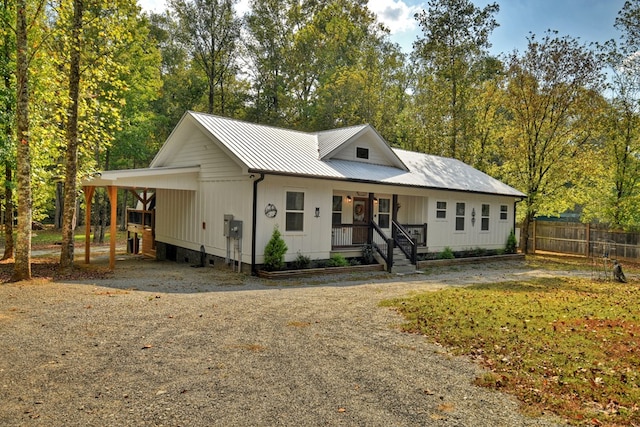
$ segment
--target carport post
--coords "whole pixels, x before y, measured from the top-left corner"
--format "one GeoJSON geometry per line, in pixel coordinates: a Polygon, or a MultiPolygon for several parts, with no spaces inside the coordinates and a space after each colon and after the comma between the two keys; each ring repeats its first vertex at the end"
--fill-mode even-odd
{"type": "Polygon", "coordinates": [[[84,192],[86,209],[85,216],[85,263],[88,264],[90,263],[90,249],[91,227],[91,212],[92,200],[95,188],[94,186],[84,186],[84,192]]]}
{"type": "Polygon", "coordinates": [[[114,271],[115,268],[115,252],[116,248],[117,218],[117,187],[113,186],[108,186],[107,189],[111,207],[110,232],[110,255],[109,268],[114,271]]]}

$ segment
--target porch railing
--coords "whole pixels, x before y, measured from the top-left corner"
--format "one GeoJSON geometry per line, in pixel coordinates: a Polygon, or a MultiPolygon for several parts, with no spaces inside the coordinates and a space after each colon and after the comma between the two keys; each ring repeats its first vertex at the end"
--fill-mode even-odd
{"type": "Polygon", "coordinates": [[[369,227],[368,225],[338,224],[334,224],[332,227],[332,248],[341,247],[345,247],[362,246],[367,244],[369,227]]]}
{"type": "Polygon", "coordinates": [[[394,221],[392,221],[392,232],[393,240],[395,244],[405,255],[411,262],[412,264],[416,264],[417,256],[417,245],[408,230],[401,225],[394,221]]]}
{"type": "Polygon", "coordinates": [[[427,247],[427,224],[426,223],[422,224],[400,224],[405,230],[413,239],[417,246],[423,247],[427,247]]]}
{"type": "Polygon", "coordinates": [[[371,222],[371,228],[373,232],[372,240],[372,244],[374,248],[380,255],[385,261],[387,265],[387,271],[390,273],[393,265],[393,251],[394,243],[392,238],[388,238],[385,234],[375,222],[371,222]]]}

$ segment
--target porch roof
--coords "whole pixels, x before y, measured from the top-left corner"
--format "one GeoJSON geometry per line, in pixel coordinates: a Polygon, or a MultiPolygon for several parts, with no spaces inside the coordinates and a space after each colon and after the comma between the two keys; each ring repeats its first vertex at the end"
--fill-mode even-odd
{"type": "Polygon", "coordinates": [[[200,172],[200,166],[192,166],[190,167],[162,167],[139,169],[115,170],[101,172],[83,181],[82,185],[87,186],[106,187],[111,186],[123,188],[146,188],[165,189],[188,190],[197,190],[199,170],[200,172]]]}

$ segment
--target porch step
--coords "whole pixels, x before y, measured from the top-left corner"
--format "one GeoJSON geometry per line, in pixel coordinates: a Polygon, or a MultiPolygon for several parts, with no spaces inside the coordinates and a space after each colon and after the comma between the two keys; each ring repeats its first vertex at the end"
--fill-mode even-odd
{"type": "Polygon", "coordinates": [[[393,249],[393,262],[392,273],[408,274],[416,272],[416,266],[412,264],[406,256],[398,247],[393,249]]]}

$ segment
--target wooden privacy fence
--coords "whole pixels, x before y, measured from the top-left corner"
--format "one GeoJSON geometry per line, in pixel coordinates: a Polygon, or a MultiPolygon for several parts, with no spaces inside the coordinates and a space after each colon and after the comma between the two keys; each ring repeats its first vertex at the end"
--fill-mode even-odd
{"type": "Polygon", "coordinates": [[[625,260],[640,261],[640,233],[636,233],[611,230],[599,224],[586,224],[570,222],[546,221],[534,221],[531,234],[532,237],[529,241],[529,248],[533,253],[537,250],[567,254],[582,255],[588,257],[599,257],[614,258],[625,260]]]}

